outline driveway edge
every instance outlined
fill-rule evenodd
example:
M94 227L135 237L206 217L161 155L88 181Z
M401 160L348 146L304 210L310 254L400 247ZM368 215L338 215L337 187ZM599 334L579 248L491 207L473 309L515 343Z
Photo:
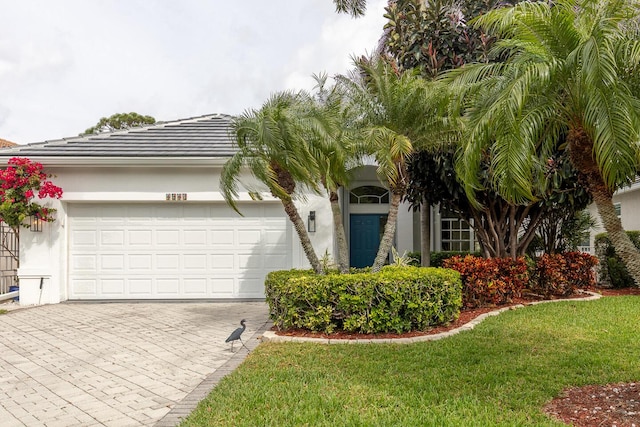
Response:
M241 345L240 348L221 366L208 376L193 390L179 402L161 419L153 427L174 427L178 425L194 411L199 402L206 398L216 385L227 375L232 372L242 363L249 353ZM270 326L270 321L267 321L251 335L250 339L244 342L250 351L255 349L261 342L261 338L264 333Z

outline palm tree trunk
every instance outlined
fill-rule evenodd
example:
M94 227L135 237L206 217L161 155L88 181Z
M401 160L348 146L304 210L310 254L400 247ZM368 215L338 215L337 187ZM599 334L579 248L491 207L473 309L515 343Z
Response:
M597 164L593 157L593 143L585 131L579 127L570 130L567 138L571 161L586 182L591 195L600 215L603 225L616 252L621 258L635 282L636 286L640 286L640 253L624 230L620 219L616 213L612 198L613 192L609 190L603 179Z
M384 231L374 263L372 267L372 272L375 273L380 271L386 260L387 260L393 244L393 239L395 234L399 207L403 195L391 190L391 197L388 216Z
M324 274L322 266L316 254L307 232L307 230L304 222L300 216L296 207L293 201L281 199L284 209L292 223L301 243L303 249L308 260L316 274Z
M594 202L598 209L603 225L616 252L625 264L626 267L635 282L636 286L640 286L640 253L628 236L622 226L621 221L617 214L609 191L605 191L591 190Z
M420 218L421 240L421 267L429 267L431 259L430 245L431 235L431 207L423 197L420 209Z
M337 247L337 262L340 273L347 273L349 270L349 254L347 241L343 221L342 212L339 203L339 198L337 192L331 190L329 197L332 211Z

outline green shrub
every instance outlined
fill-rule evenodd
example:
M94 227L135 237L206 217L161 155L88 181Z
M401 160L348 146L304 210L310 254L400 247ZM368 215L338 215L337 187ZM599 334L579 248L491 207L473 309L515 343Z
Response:
M471 255L479 257L481 256L481 253L477 251L476 252L460 251L439 251L435 252L431 252L430 263L430 267L443 267L444 260L451 258L455 256L459 256L463 257L467 255ZM421 264L421 254L420 250L415 252L411 252L406 255L412 259L411 265L420 266Z
M598 259L592 255L580 252L568 252L557 254L543 254L536 262L535 267L529 283L529 289L533 292L546 298L554 296L567 296L573 294L578 289L585 289L595 285L595 274L593 269L598 263Z
M596 256L600 259L599 272L599 280L601 285L605 287L622 288L631 287L635 285L634 281L620 257L616 254L615 249L612 244L606 233L602 233L595 236L595 248ZM640 249L640 231L626 231L627 234L636 248Z
M421 265L421 252L419 251L408 252L407 256L410 260L410 265L413 266L420 267Z
M337 274L317 275L309 270L276 271L268 274L265 283L266 300L269 305L271 318L278 329L301 328L319 332L331 333L337 330L361 333L380 333L391 332L400 333L416 330L423 331L434 325L444 324L457 318L462 303L460 274L452 270L429 268L385 266L379 273L359 272L348 274Z
M463 286L463 307L472 308L510 303L512 299L521 296L523 290L528 284L529 276L527 263L523 257L514 260L510 258L484 258L468 255L463 258L459 256L452 257L444 261L444 266L460 272Z

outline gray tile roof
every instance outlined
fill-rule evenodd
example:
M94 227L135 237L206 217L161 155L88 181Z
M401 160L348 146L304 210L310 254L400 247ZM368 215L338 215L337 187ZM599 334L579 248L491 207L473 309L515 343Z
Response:
M190 157L209 158L230 157L236 152L231 134L231 116L216 114L169 122L161 122L153 125L89 136L75 137L18 146L0 150L0 158L17 156L22 157L54 157L58 158L71 157L86 157L91 158L112 157L148 157L179 158Z

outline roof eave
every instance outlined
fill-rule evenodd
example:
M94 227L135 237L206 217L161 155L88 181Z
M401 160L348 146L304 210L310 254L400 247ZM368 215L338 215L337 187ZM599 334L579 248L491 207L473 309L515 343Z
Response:
M217 166L223 166L230 157L127 157L90 157L80 156L76 157L46 156L28 156L32 161L36 161L41 163L48 167L75 166L107 167L120 166L130 166L149 167L158 166L169 167L198 166L202 167ZM0 152L0 163L6 164L9 159L15 156L4 156Z

